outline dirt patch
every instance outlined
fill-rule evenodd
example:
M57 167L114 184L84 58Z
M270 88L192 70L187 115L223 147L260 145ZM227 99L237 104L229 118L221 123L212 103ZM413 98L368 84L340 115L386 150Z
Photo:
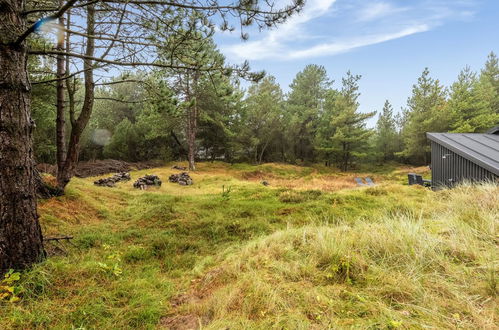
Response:
M192 314L186 315L178 315L166 317L161 318L159 326L162 328L174 330L193 330L201 328L201 320L197 316Z
M140 170L163 166L165 164L161 161L153 161L155 160L133 163L117 160L108 159L110 160L99 160L82 162L78 163L75 174L76 177L84 178L89 177L98 176L111 173L124 172L128 172L134 170ZM38 170L41 172L55 175L57 170L55 165L42 163L37 165Z
M171 306L173 307L177 307L186 304L190 304L195 303L200 301L200 298L197 296L192 294L188 294L184 293L186 294L181 294L173 298L170 302Z

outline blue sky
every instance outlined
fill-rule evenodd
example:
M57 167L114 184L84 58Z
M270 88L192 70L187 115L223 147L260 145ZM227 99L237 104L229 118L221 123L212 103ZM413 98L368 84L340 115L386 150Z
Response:
M294 76L308 64L318 64L324 66L338 88L341 81L341 77L348 70L361 75L360 90L360 109L364 112L381 109L385 99L389 100L397 111L404 106L414 84L424 68L429 67L432 76L441 80L443 84L450 85L455 79L460 70L468 65L476 71L481 68L489 51L499 52L499 0L307 0L303 11L278 28L261 32L250 31L250 41L241 41L238 34L223 33L217 36L217 43L230 62L239 63L247 59L254 70L263 70L276 77L284 91L288 91ZM368 125L374 125L374 119Z

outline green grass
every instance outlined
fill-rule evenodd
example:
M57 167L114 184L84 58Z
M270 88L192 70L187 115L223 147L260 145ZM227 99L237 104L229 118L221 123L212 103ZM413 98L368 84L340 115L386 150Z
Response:
M143 191L133 189L130 183L122 183L116 188L95 187L92 178L72 180L65 196L41 202L39 212L44 233L49 236L63 234L74 235L73 245L65 244L65 254L51 245L46 246L55 255L23 274L19 284L21 301L14 303L0 303L0 328L81 328L98 329L175 327L201 324L208 329L248 329L397 328L493 328L497 317L497 223L499 211L499 191L497 186L463 187L449 191L433 192L423 187L400 185L410 168L393 166L370 173L339 173L333 169L272 164L253 166L244 164L202 163L193 175L195 185L184 187L166 182L172 171L169 167L132 172L133 179L146 173L158 174L165 181L162 187ZM357 176L371 175L379 185L371 188L357 188L350 180ZM263 178L271 182L268 188L259 183Z

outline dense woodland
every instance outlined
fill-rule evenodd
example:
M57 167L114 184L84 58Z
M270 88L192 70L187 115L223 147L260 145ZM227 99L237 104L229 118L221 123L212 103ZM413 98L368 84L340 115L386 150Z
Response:
M392 160L414 164L428 164L430 151L425 132L484 132L499 122L499 68L497 55L490 53L481 72L474 72L468 67L464 68L451 86L444 86L425 68L415 84L405 107L398 112L387 99L383 107L364 114L358 111L361 76L348 72L342 78L332 79L323 66L309 65L296 75L286 95L273 76L266 76L246 89L240 88L240 78L224 75L200 74L193 90L191 104L195 102L197 109L194 145L189 145L189 107L183 99L183 90L177 74L166 70L130 71L110 81L108 85L96 88L94 110L82 138L80 160L88 160L110 158L128 161L187 159L189 149L193 146L197 159L260 163L269 162L284 162L296 164L308 164L320 162L348 170L365 161L381 163ZM55 129L56 109L53 104L57 93L54 85L35 85L33 115L38 127L35 133L35 149L38 162L55 163L56 146ZM378 117L376 126L373 130L366 127L366 121L374 116ZM208 51L223 61L214 44L210 41ZM81 91L75 90L76 102L82 102ZM49 60L45 69L53 69Z

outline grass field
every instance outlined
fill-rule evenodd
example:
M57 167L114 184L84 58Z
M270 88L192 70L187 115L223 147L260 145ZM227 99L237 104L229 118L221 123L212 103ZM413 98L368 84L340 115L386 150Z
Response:
M116 189L93 186L93 178L72 180L65 196L39 202L40 223L46 236L73 235L72 244L46 244L52 257L23 274L16 284L20 300L14 303L0 302L0 328L113 329L137 328L222 329L435 328L495 329L497 324L499 187L493 185L463 186L456 189L434 192L422 187L404 185L407 173L413 171L429 176L425 168L412 169L394 165L376 169L362 169L363 173L342 173L326 167L300 167L278 164L255 166L241 164L201 163L197 172L192 174L195 185L186 187L167 182L172 163L162 168L131 172L132 180L147 173L160 175L163 186L144 191L133 189L131 182L119 184ZM370 176L379 184L374 187L355 187L354 176ZM261 180L267 180L271 186L262 186Z

